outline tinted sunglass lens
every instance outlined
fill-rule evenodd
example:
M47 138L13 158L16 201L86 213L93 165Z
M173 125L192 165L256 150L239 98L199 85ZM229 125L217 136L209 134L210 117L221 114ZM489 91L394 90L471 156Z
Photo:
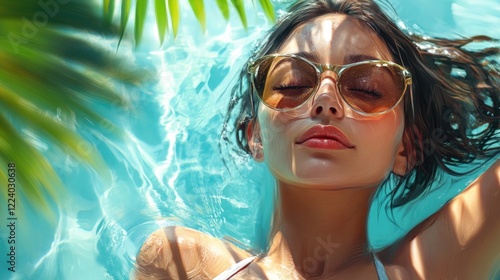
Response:
M394 107L402 95L405 88L405 82L400 70L394 65L381 62L379 63L369 63L356 65L346 69L341 75L339 85L343 97L348 104L356 110L368 113L378 113L387 111Z
M285 57L271 57L265 60L259 65L255 84L258 94L262 101L272 108L281 109L294 108L305 102L314 90L317 84L317 74L315 68L304 60L296 58L283 56Z

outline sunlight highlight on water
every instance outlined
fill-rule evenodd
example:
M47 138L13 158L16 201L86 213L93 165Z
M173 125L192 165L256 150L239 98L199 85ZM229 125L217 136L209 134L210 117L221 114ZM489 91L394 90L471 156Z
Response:
M125 141L119 141L96 128L88 131L88 136L103 155L110 168L111 179L106 183L86 168L68 158L64 158L59 170L70 194L64 204L58 206L59 217L54 225L39 220L35 210L27 218L38 231L24 230L23 240L28 240L19 253L23 258L18 265L30 268L16 274L13 279L128 279L138 251L147 236L156 229L169 225L185 225L219 237L239 240L242 246L259 250L266 245L274 194L274 181L265 167L235 153L220 155L219 144L222 125L229 101L228 89L236 83L236 77L255 45L256 41L269 27L262 12L250 17L259 6L249 3L249 30L244 31L233 9L229 25L221 19L209 21L207 34L203 35L186 1L184 1L182 21L191 23L182 26L175 43L172 38L159 51L154 27L145 36L145 42L134 55L125 42L118 52L129 52L139 67L150 69L151 83L132 88L122 88L122 94L130 99L133 108L123 114L110 116L125 132ZM438 5L448 12L449 22L438 22L436 26L448 28L444 35L457 34L471 35L479 33L498 37L500 6L495 0L484 1L482 6L472 0L436 1L424 0L414 1L426 8L418 13L410 14L413 5L401 0L393 0L393 5L405 20L400 23L411 29L423 30L431 34L440 30L426 25L429 17L424 11L436 12ZM444 179L451 188L437 191L428 198L433 207L421 203L411 204L396 215L404 228L399 229L390 223L385 215L379 215L380 209L374 205L373 211L371 239L374 248L382 247L396 239L417 223L425 213L432 212L463 188L470 179ZM207 6L207 15L220 15L216 7ZM226 168L221 157L236 156ZM488 8L488 17L472 11L482 8ZM45 149L43 140L33 136L33 142ZM291 1L275 0L275 4L283 6ZM87 34L90 39L100 42L95 35ZM116 41L110 49L116 50ZM492 28L484 28L484 24L489 24Z

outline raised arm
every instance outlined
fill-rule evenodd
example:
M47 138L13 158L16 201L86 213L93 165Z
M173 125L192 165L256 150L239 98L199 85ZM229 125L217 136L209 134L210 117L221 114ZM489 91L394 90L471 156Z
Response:
M491 274L500 270L500 161L497 161L481 176L440 210L411 231L404 239L395 244L395 250L385 252L389 276L397 279L398 272L404 270L404 274L409 275L414 279L490 279Z

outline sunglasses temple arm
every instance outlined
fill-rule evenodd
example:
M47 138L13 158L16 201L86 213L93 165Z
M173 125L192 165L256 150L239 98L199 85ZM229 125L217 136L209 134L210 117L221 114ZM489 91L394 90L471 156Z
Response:
M410 84L410 97L412 112L412 120L415 120L414 102L413 93L413 88Z
M251 111L251 116L253 119L256 115L256 112L254 97L253 97L255 93L255 88L253 83L252 82L250 95Z

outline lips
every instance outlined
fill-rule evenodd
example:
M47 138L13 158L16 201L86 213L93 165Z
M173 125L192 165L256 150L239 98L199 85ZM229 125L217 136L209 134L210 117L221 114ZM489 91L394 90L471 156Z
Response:
M354 147L347 138L340 130L333 126L315 125L303 134L296 140L296 144L302 145L314 148L333 149L337 149L354 148Z

